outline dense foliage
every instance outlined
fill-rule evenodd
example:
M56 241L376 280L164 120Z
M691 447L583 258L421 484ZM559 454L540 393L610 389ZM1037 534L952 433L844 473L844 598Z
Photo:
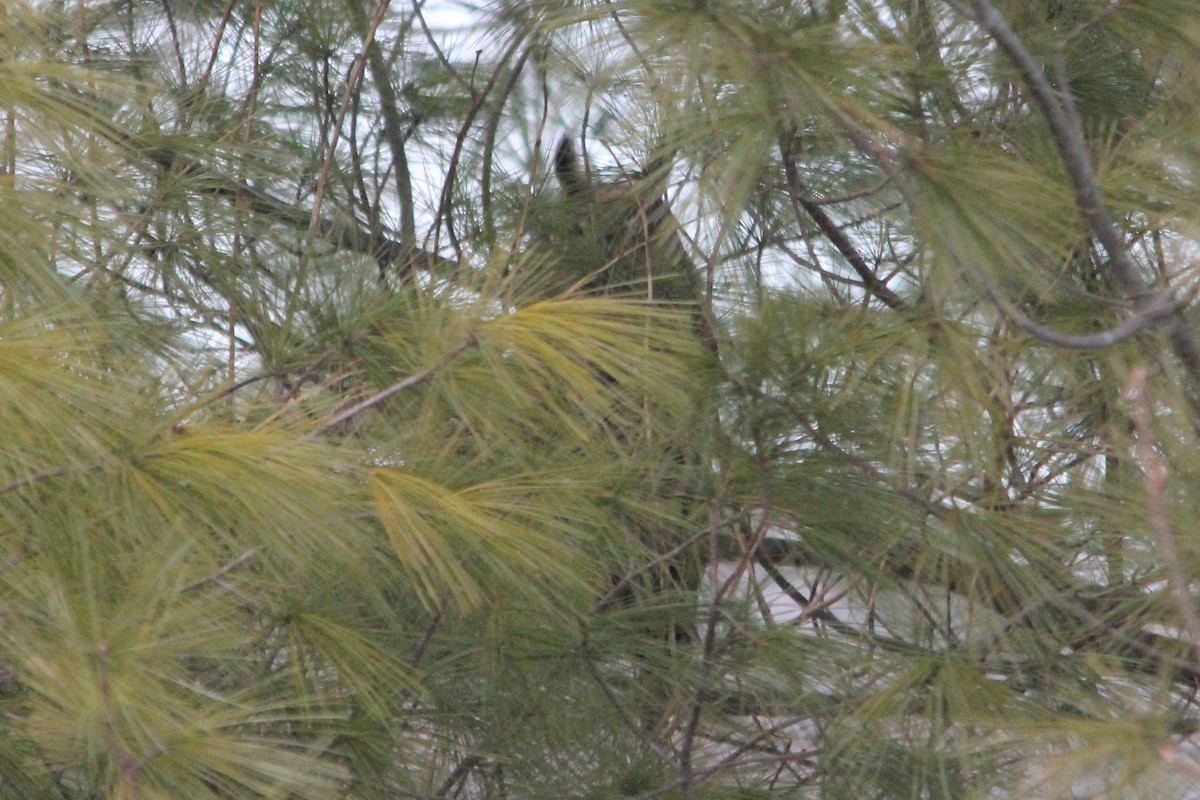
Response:
M1199 583L1200 331L1193 308L1200 223L1200 21L1191 0L733 0L444 4L353 0L13 0L0 7L0 791L11 798L579 798L805 798L1186 797L1199 776L1200 619L1191 589Z

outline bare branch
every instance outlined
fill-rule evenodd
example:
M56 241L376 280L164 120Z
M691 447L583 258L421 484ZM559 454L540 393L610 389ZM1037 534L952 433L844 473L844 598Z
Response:
M991 302L1009 319L1022 330L1038 339L1053 345L1075 349L1099 349L1122 343L1144 330L1176 315L1190 304L1200 291L1200 282L1196 283L1184 297L1176 299L1171 291L1156 293L1153 300L1116 327L1092 334L1072 334L1058 331L1035 321L1017 307L978 269L971 267L971 276Z
M174 170L186 175L204 179L197 181L199 191L234 202L245 202L250 210L300 231L308 231L315 209L306 209L292 204L239 179L232 178L202 162L192 159L173 147L160 142L150 143L114 128L103 131L113 142L120 145L133 157L142 157L163 171ZM383 263L394 264L402 276L418 269L439 270L448 273L458 268L456 262L383 235L370 232L344 214L334 218L318 215L316 231L338 248L371 255Z
M320 227L321 217L321 207L345 117L348 112L365 68L370 48L374 41L374 36L386 13L390 0L381 0L370 26L363 36L363 46L354 62L346 82L345 90L335 123L332 127L330 139L314 191L313 207L306 237L306 246L301 256L296 282L296 292L302 290L306 283L307 263L312 241Z
M236 558L220 567L211 574L190 583L184 586L181 591L185 592L190 591L218 579L229 572L248 561L258 554L253 547Z
M478 755L466 755L453 769L433 795L435 797L446 797L457 784L466 781L471 771L484 763L483 757Z
M790 197L798 217L802 208L814 221L828 240L859 275L866 290L877 297L889 307L898 310L906 306L903 300L884 283L869 266L849 238L839 227L809 195L802 184L789 139L785 137L779 141Z
M888 175L868 188L836 195L827 196L818 199L810 196L805 198L807 202L817 206L837 205L874 196L894 182L894 176Z
M1200 665L1200 616L1190 592L1189 585L1180 560L1180 555L1167 509L1166 490L1169 475L1166 463L1157 446L1150 428L1151 404L1148 389L1148 369L1139 365L1130 370L1128 384L1133 410L1133 419L1137 437L1137 454L1145 475L1148 517L1167 576L1167 582L1189 639L1195 664Z
M445 223L448 237L457 252L459 248L454 230L453 209L453 197L458 169L467 137L477 117L504 71L498 67L492 73L482 90L471 90L473 101L465 116L457 134L447 168L435 218L434 229L426 239L433 238L435 250L442 224ZM524 34L517 34L513 39L500 58L497 64L507 64L517 51L524 40ZM532 48L528 48L518 57L512 69L519 73L532 52Z
M477 94L471 82L463 77L446 55L434 36L425 18L423 11L424 0L413 0L413 14L419 23L427 43L433 51L444 69L473 99L478 99Z
M407 248L414 248L416 240L415 212L412 180L405 146L407 135L399 110L399 102L391 81L391 72L376 40L370 35L371 29L358 0L349 0L346 4L355 26L364 40L367 60L380 104L380 114L392 159L400 210L400 241Z
M90 465L79 467L58 467L44 469L0 487L0 496L33 485L42 481L77 473L81 474L99 471L103 469L103 465Z

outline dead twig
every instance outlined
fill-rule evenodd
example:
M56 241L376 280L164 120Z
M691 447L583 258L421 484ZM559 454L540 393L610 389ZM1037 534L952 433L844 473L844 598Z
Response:
M1148 387L1148 370L1139 364L1130 370L1128 381L1129 394L1133 409L1133 419L1136 436L1136 452L1145 476L1148 518L1165 569L1168 586L1181 617L1183 628L1189 638L1195 664L1200 664L1200 615L1191 596L1167 508L1166 491L1169 474L1166 462L1158 448L1150 427L1152 410Z

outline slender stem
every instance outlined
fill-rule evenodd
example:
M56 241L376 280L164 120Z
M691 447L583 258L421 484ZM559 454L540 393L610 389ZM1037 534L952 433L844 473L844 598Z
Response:
M100 465L91 465L80 467L58 467L44 469L0 487L0 495L4 495L46 480L77 473L86 473L95 472L104 468Z
M453 224L453 206L452 202L457 173L468 134L476 118L502 74L503 70L498 67L493 71L488 81L482 90L472 90L473 102L467 113L456 137L444 181L435 218L434 229L431 233L433 240L432 251L438 251L438 236L444 223L452 243L456 245ZM517 51L524 39L523 34L517 34L500 59L499 64L507 63ZM521 69L530 52L529 49L518 58L517 70Z
M185 592L193 590L216 580L245 563L257 555L257 552L253 547L236 558L220 567L212 573L202 578L196 580L182 587L181 591Z
M304 440L312 439L321 432L350 419L358 414L375 406L401 392L426 382L434 377L439 371L464 352L479 343L473 333L441 357L435 364L424 370L409 376L364 400L330 417L303 437Z
M413 185L405 146L407 134L400 114L398 98L392 83L389 66L371 32L358 0L347 0L347 6L355 26L364 40L367 63L371 70L373 83L380 102L380 114L386 139L391 153L401 216L400 225L400 241L405 248L414 248L416 244L416 230Z
M363 46L354 62L347 80L340 108L330 134L330 139L314 191L313 206L307 232L305 246L301 255L294 294L299 295L306 283L307 267L312 244L321 222L321 208L344 120L361 80L366 65L368 52L374 40L374 36L386 13L391 0L381 0L370 26L363 36ZM296 304L289 304L289 322L296 309Z
M877 297L889 307L896 310L903 309L906 304L871 269L850 239L818 204L811 199L802 184L790 143L790 136L780 139L781 154L788 186L788 191L796 215L800 216L801 209L814 220L824 235L860 277L866 290Z
M1167 507L1166 492L1169 474L1165 460L1159 451L1150 426L1152 411L1148 388L1148 370L1141 365L1131 368L1128 382L1133 408L1133 420L1137 438L1137 452L1145 477L1148 519L1157 543L1158 553L1165 567L1167 582L1191 645L1194 663L1200 666L1200 614L1190 593L1188 580L1184 572Z

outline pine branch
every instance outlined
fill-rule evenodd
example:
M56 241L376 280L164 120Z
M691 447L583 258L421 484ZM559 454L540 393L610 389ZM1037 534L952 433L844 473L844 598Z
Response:
M980 25L1016 67L1028 86L1051 131L1052 138L1073 186L1077 205L1095 236L1107 253L1117 281L1132 298L1144 299L1147 306L1158 306L1161 300L1143 278L1115 221L1108 211L1097 182L1082 125L1074 104L1061 54L1055 67L1060 86L1057 91L1051 84L1042 66L1032 55L1004 17L989 0L972 0L969 10L962 0L948 0L951 6ZM1168 337L1176 353L1194 380L1200 384L1200 343L1184 320L1177 314L1171 318Z
M320 433L344 422L363 412L380 404L395 395L429 381L446 366L464 352L479 343L473 333L456 346L448 351L434 364L428 368L405 378L364 400L331 416L303 437L305 440L313 438Z
M186 176L198 178L198 191L228 200L232 203L243 201L251 211L303 233L307 232L314 216L312 209L297 206L251 186L244 181L232 178L202 162L184 155L172 147L147 143L122 132L109 130L110 137L133 157L147 159L164 172L176 171ZM348 251L371 255L381 266L394 268L402 279L417 271L428 270L444 274L454 274L458 269L457 262L380 233L373 233L345 215L333 218L317 215L316 233L337 247Z
M883 282L868 265L854 244L846 234L825 212L821 205L811 198L802 183L790 143L792 137L786 135L780 139L780 148L791 200L794 206L799 206L814 220L822 232L860 277L866 290L877 297L890 308L900 310L906 307L905 302ZM798 207L795 213L800 216Z

